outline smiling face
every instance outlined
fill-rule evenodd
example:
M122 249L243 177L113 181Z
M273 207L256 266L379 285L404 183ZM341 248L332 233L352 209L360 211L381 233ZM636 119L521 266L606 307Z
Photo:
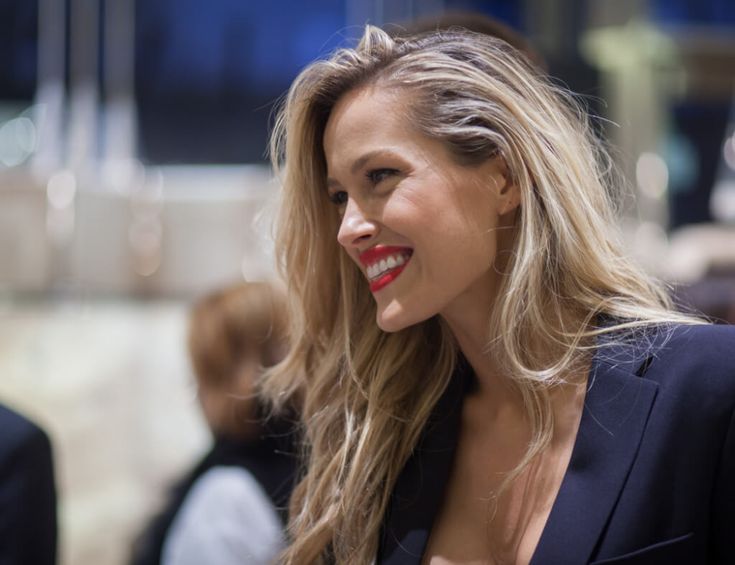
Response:
M506 180L505 164L501 158L490 159L477 166L469 167L458 165L443 144L416 131L408 119L407 95L396 91L367 87L349 92L338 101L328 119L323 142L327 168L329 196L342 217L337 240L368 279L377 307L377 323L384 331L397 331L440 313L453 327L467 326L472 318L487 321L500 276L494 266L500 246L512 229L513 211L518 203L518 190Z

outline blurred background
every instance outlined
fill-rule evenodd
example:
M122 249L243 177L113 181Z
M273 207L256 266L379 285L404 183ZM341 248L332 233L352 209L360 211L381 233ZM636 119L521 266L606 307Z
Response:
M273 275L270 229L278 188L266 166L265 151L273 106L304 64L358 38L363 24L399 23L448 11L473 10L495 17L527 36L547 60L550 74L582 96L595 115L629 184L622 222L630 254L670 283L679 300L722 321L735 321L735 4L730 0L477 0L332 0L251 2L231 0L0 0L0 400L30 415L48 430L54 443L59 491L62 564L116 565L126 562L130 541L159 502L169 479L202 453L210 440L199 411L185 347L186 320L191 299L237 279L260 280Z

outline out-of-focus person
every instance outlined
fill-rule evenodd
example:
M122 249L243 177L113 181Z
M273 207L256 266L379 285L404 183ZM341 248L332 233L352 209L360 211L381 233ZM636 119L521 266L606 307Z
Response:
M424 33L444 30L461 29L501 39L510 45L541 71L547 72L548 66L545 59L532 43L522 34L508 25L497 19L482 13L473 11L454 10L419 18L409 22L388 25L385 30L393 37L402 38Z
M133 564L197 565L262 564L270 563L282 548L284 512L290 493L296 460L291 454L293 438L291 423L267 418L256 397L256 383L263 368L276 364L286 352L286 315L282 294L272 284L261 282L245 282L215 292L205 297L194 306L190 319L189 350L197 381L200 404L214 439L213 446L205 456L173 489L166 509L156 517L138 541L134 550Z

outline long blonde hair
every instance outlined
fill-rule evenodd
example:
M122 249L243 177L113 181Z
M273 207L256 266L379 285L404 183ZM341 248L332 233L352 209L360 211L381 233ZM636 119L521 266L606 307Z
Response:
M444 142L460 164L471 166L499 153L522 193L514 246L488 327L488 349L522 393L535 437L519 469L549 443L553 422L548 392L593 349L595 334L685 318L671 312L664 291L624 256L615 230L610 167L581 107L508 45L494 38L463 32L440 32L400 39L368 25L358 47L336 51L328 60L314 62L297 77L278 117L271 147L273 163L283 183L283 201L276 233L280 265L289 290L292 313L292 349L286 360L267 375L261 389L277 404L297 395L304 423L306 471L291 500L290 545L283 557L284 563L369 563L375 556L381 524L395 481L417 442L430 413L451 378L458 352L450 331L438 316L395 333L383 333L375 323L376 308L363 275L337 244L338 214L327 198L322 138L332 107L346 92L368 85L410 91L409 122L426 135ZM600 314L618 322L597 327L595 321Z

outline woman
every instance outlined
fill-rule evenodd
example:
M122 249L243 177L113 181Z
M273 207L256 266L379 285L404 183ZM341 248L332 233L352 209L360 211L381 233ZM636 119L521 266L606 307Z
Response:
M284 198L277 245L293 303L293 350L263 383L263 390L278 403L296 395L300 399L306 442L307 469L291 500L290 546L283 555L284 563L390 563L587 563L628 556L619 563L735 562L726 535L735 517L733 486L735 383L727 355L735 344L732 329L710 327L672 311L664 292L626 258L615 233L610 169L581 109L500 39L452 31L396 40L370 26L356 49L346 49L305 69L293 85L278 120L271 151L283 178Z

